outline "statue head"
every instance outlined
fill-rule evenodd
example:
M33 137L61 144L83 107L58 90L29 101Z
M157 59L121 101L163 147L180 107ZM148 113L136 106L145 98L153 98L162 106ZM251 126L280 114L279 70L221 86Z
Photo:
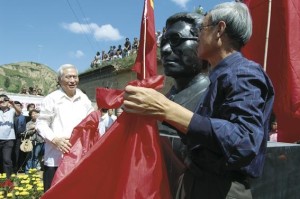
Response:
M202 72L206 72L208 68L208 62L200 60L197 55L198 39L198 28L202 22L203 16L199 14L195 13L187 13L178 13L171 16L167 19L166 24L165 31L162 37L160 47L162 64L163 64L165 75L172 77L175 79L182 78L191 78Z

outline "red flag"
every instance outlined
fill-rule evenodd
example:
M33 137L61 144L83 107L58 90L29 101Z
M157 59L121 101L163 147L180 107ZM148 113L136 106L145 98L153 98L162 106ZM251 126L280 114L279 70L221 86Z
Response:
M137 72L137 78L141 80L142 79L153 76L157 74L157 48L155 32L154 9L154 5L153 0L145 0L144 5L143 17L142 18L140 34L140 40L138 50L138 52L135 63L132 69L133 70Z
M300 139L300 132L297 127L299 126L300 120L300 38L300 0L271 0L270 26L267 57L266 71L273 83L275 90L275 95L274 112L275 112L278 124L278 141L289 142L294 142ZM268 10L270 1L262 0L243 0L249 7L253 20L253 36L243 51L245 56L263 65L265 49L268 13Z

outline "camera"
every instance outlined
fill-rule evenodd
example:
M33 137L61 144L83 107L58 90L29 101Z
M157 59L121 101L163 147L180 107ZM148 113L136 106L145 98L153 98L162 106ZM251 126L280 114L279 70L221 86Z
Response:
M0 101L0 103L6 102L10 100L8 98L4 98L4 99Z

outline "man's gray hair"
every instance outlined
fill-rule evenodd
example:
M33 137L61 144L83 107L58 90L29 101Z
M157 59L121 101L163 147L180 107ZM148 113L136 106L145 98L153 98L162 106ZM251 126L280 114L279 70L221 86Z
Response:
M70 64L64 64L62 65L61 65L57 71L57 75L58 81L60 80L63 74L64 69L70 68L74 68L76 71L78 75L78 70L74 65Z
M212 24L216 24L221 21L224 21L226 24L226 30L225 30L228 36L232 39L233 43L234 46L240 50L249 40L252 34L252 19L248 8L244 3L238 2L227 2L225 3L219 4L214 7L209 13L209 16L210 14L212 20Z

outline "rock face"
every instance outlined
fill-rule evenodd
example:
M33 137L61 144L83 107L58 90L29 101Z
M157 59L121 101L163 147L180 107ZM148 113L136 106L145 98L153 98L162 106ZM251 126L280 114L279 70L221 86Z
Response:
M28 87L38 88L42 89L44 96L56 89L57 79L56 72L51 69L47 66L39 63L33 62L17 62L19 63L6 64L0 66L0 88L5 91L15 93L19 93L23 87L30 88Z

